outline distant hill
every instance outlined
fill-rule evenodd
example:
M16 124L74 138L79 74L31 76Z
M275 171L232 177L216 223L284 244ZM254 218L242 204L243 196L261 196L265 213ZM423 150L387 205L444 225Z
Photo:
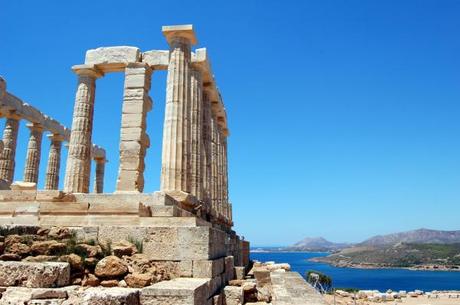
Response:
M454 231L447 231L424 229L423 228L415 230L397 233L385 235L380 235L372 237L359 244L361 246L384 246L393 245L399 243L409 243L426 244L430 243L439 244L447 244L460 243L460 230Z
M349 246L352 244L340 243L336 243L329 241L322 237L315 237L313 238L307 237L291 246L286 248L287 249L293 251L330 251L339 250Z
M311 260L329 263L336 266L347 267L372 268L387 267L403 267L437 269L460 269L460 231L446 231L423 229L416 230L373 237L353 246L342 249L337 252L325 257L315 258Z

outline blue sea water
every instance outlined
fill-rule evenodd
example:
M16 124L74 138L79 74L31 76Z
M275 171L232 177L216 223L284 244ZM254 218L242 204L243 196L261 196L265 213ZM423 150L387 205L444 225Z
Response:
M327 264L308 261L309 258L328 255L324 253L292 252L261 252L259 253L251 253L251 258L260 261L274 261L280 263L285 262L290 264L293 271L297 271L304 276L307 271L312 270L317 270L333 278L333 287L368 289L383 291L388 289L397 290L406 290L408 291L418 289L426 291L439 290L460 290L460 271L416 271L404 269L365 269L345 268L335 267Z

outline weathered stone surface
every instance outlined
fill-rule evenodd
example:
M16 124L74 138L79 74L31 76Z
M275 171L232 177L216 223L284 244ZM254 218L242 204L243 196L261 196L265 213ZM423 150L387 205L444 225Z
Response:
M15 243L11 245L6 248L7 253L16 254L23 257L27 256L30 252L30 247L25 244L19 243Z
M44 255L49 253L50 246L58 244L59 243L55 240L50 240L46 241L37 241L33 242L30 249L31 251L34 255Z
M142 62L146 63L150 66L155 70L167 70L169 61L169 51L167 50L152 50L150 51L144 52L142 55Z
M16 181L10 185L11 190L19 191L24 190L36 190L37 188L37 184L38 183L34 182Z
M128 269L126 265L121 259L116 256L108 256L99 261L96 266L95 271L95 275L102 278L116 278L124 276L128 271Z
M83 262L82 258L78 255L71 253L72 254L61 256L59 259L60 261L69 263L72 270L82 270L83 268Z
M80 252L85 254L88 257L95 257L101 254L102 253L102 249L99 245L95 245L81 244L77 244L75 248Z
M121 257L125 255L131 256L136 253L137 253L137 249L136 246L131 243L127 241L121 241L114 243L112 247L113 254L116 256Z
M147 274L133 273L125 276L124 280L129 287L136 288L142 288L147 286L150 285L151 281L151 276Z
M164 305L168 304L181 305L208 305L209 290L208 292L208 280L199 278L178 278L168 281L160 282L142 289L140 299L142 305Z
M91 286L96 287L94 286L99 286L100 282L100 280L93 274L87 274L82 281L82 285L85 286Z
M200 278L212 278L223 273L224 271L224 258L218 258L220 259L210 260L197 260L193 261L193 277Z
M70 267L68 263L47 262L45 263L17 262L0 262L0 286L21 286L33 288L61 287L70 283Z
M119 281L117 280L104 280L100 282L100 285L104 287L118 287L119 283Z
M105 47L89 50L87 51L85 60L85 64L92 65L97 65L106 72L120 71L129 63L139 62L141 54L138 48L134 47L126 46L120 46L118 47Z
M83 305L118 305L122 304L131 305L140 305L139 300L139 289L114 287L115 288L90 288L85 291L83 299Z
M239 305L243 304L244 299L243 296L243 291L242 287L234 286L226 286L224 289L224 304L229 305Z
M31 298L34 299L64 299L68 297L67 291L62 289L34 289L31 294Z

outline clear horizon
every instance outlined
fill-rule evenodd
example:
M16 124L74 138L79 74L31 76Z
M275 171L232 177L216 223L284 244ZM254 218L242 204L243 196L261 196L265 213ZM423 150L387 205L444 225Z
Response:
M358 242L372 236L424 228L443 230L460 230L460 119L460 41L458 37L460 1L411 0L403 1L236 1L221 3L175 1L171 3L144 1L131 8L122 1L30 2L20 0L3 2L0 18L3 45L0 49L0 74L7 80L7 90L70 127L77 79L69 67L83 63L86 50L104 46L126 45L139 47L143 51L169 48L161 32L161 25L194 24L199 46L208 48L213 69L226 106L230 131L229 144L229 184L236 231L255 245L290 245L306 237L319 236L335 242ZM105 186L108 193L114 190L118 167L118 147L123 85L123 73L107 74L97 82L94 134L93 140L108 150ZM164 111L166 73L160 71L153 74L150 94L154 102L153 110L148 114L148 131L151 141L146 160L146 193L159 189L162 128ZM22 121L19 135L15 180L22 180L28 133ZM49 142L44 137L39 186L43 186Z

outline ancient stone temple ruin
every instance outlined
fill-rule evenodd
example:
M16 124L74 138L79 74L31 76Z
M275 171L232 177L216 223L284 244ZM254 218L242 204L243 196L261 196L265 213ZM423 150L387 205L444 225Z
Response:
M71 130L10 93L3 78L0 84L0 113L6 120L0 157L0 280L1 304L209 304L243 304L246 292L253 299L270 301L269 293L256 292L255 284L243 291L241 282L249 270L249 243L243 240L233 231L232 211L228 191L227 137L229 133L225 108L214 78L206 48L191 49L198 42L191 25L179 26L164 26L162 31L171 49L142 51L135 47L106 47L88 50L84 63L71 67L78 78ZM107 161L104 149L93 143L92 133L97 80L111 72L125 72L120 136L118 177L114 193L103 193L104 168ZM166 97L160 181L161 189L153 193L144 193L145 156L150 143L146 128L146 117L154 107L149 94L152 74L160 70L167 70ZM27 120L30 131L23 181L13 181L19 120ZM50 146L44 189L37 189L42 140L44 132L48 132ZM62 142L69 144L63 188L59 189ZM91 169L95 171L94 189L90 192ZM267 276L266 269L255 272L262 278ZM283 266L271 269L288 269Z

